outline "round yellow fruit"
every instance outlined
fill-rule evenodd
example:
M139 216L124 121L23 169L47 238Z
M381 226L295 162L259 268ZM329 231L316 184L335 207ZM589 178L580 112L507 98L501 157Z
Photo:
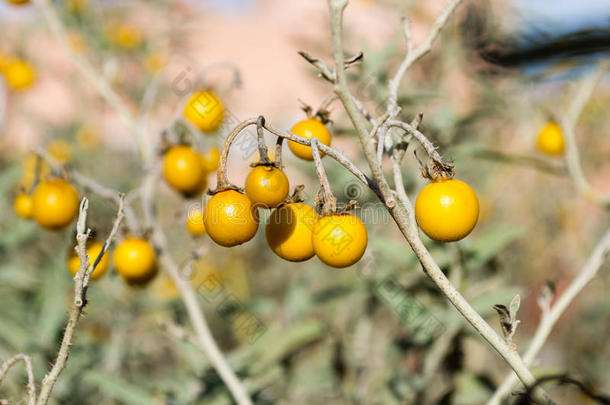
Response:
M33 215L33 202L32 198L28 195L24 193L19 193L14 201L14 210L17 215L22 218L26 219L30 219Z
M206 229L203 220L203 213L201 209L197 208L189 211L186 222L186 226L187 230L191 235L196 236L200 236L206 234Z
M223 121L225 112L223 104L213 91L198 91L191 95L187 101L184 108L184 118L204 133L213 133L220 127Z
M63 179L54 178L40 182L32 194L33 210L33 217L39 225L45 228L53 230L58 230L63 228L70 224L77 216L79 208L79 197L75 188Z
M310 119L303 120L294 125L291 131L294 134L305 139L317 138L322 143L328 146L331 144L331 134L323 123L319 120L315 118L308 118ZM313 160L313 156L310 146L303 145L293 141L289 141L288 145L291 151L298 157L305 160ZM324 154L320 151L321 158Z
M31 86L35 82L36 74L34 67L24 60L16 59L9 59L2 64L2 71L8 88L15 91L23 90Z
M113 42L120 48L127 50L132 50L140 46L144 39L142 31L138 28L134 26L124 24L116 27L111 28L111 32L110 36Z
M300 203L289 203L281 206L273 211L266 226L265 233L268 245L275 254L286 260L294 262L299 262L307 260L314 256L312 236L312 228L319 218L314 209L307 205L299 202Z
M89 268L90 270L97 258L103 249L103 244L95 240L88 241L86 249L89 260ZM93 280L98 279L105 274L109 266L109 255L107 251L102 257L92 273L91 272L90 279ZM74 277L80 268L80 260L73 248L67 260L67 267Z
M358 262L363 255L366 249L368 241L368 236L366 228L359 218L350 214L334 214L321 217L314 225L312 232L312 241L314 252L322 262L332 267L338 268L342 268L350 266Z
M117 246L114 252L113 259L114 265L119 275L130 285L144 285L154 278L157 273L157 265L155 251L149 242L144 239L132 237L124 240Z
M211 198L206 205L204 212L204 225L211 239L218 244L222 246L229 247L245 243L254 237L257 231L258 225L258 215L257 208L253 206L250 200L246 195L234 190L226 190L217 193Z
M22 5L26 4L30 2L30 0L7 0L7 2L12 4L15 5Z
M215 172L218 168L219 163L220 159L220 152L218 148L213 147L201 154L202 167L206 173L211 173Z
M554 156L562 155L564 153L565 147L564 139L561 128L556 122L549 122L539 132L537 139L537 146L543 153Z
M198 191L201 187L202 182L206 182L201 162L201 158L198 153L188 146L183 145L173 146L165 155L163 163L163 174L165 179L170 186L179 191L186 193L192 193Z
M254 205L264 208L273 208L284 202L289 192L289 182L287 177L282 170L272 166L259 165L254 167L246 178L245 189L246 194Z
M436 241L445 242L457 241L468 235L476 225L479 213L479 205L477 196L469 185L459 180L453 179L445 179L432 182L427 185L420 191L415 203L415 214L418 225L427 236Z

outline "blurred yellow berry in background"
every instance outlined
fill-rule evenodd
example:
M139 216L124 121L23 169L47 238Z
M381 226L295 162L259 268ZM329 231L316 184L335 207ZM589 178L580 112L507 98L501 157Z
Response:
M158 52L153 52L147 55L144 60L144 66L147 72L151 75L158 73L165 65L167 61L166 62L166 57L163 52L157 51Z
M203 220L203 211L199 208L192 209L187 213L186 226L189 233L194 236L200 236L205 234L206 232L205 226Z
M220 152L218 148L213 147L201 154L201 159L203 170L207 173L211 173L215 172L218 168L220 157Z
M74 13L81 13L87 8L88 4L88 0L66 0L66 5L68 9L69 10Z
M94 240L89 240L87 243L86 251L89 258L89 268L90 270L98 256L103 251L103 245L101 242ZM90 279L94 280L98 279L105 274L109 266L109 255L107 251L102 257L95 269L91 274ZM75 276L80 267L80 259L74 249L72 248L67 260L67 266L72 275Z
M179 297L179 292L175 284L171 278L166 275L162 275L153 283L152 288L153 293L159 300L163 301L167 301L175 299Z
M216 131L221 125L224 118L224 107L220 99L211 91L198 91L191 95L185 104L184 113L184 117L192 124L204 133L211 133Z
M183 145L177 145L170 148L164 156L163 165L163 174L166 181L173 188L184 193L191 194L198 192L202 187L205 187L205 178L200 155L189 146Z
M66 141L62 139L55 139L50 142L47 146L47 151L49 155L59 162L63 164L69 161L72 155L72 146Z
M26 61L18 58L9 58L4 60L1 66L1 72L8 87L10 89L14 91L18 91L26 89L32 85L36 78L36 72L34 67Z
M100 132L94 125L84 124L78 131L76 135L77 142L82 148L87 149L95 149L100 145L102 137Z
M16 197L14 201L14 210L17 215L22 218L27 219L32 218L33 212L33 204L32 199L29 195L24 193L19 193Z
M7 0L7 2L12 4L15 5L22 5L26 4L30 2L30 0Z
M563 155L565 147L564 140L561 128L556 122L549 122L539 132L537 139L537 146L539 150L546 154L554 156Z
M86 46L86 42L83 36L81 34L72 31L67 34L67 40L69 45L73 52L77 53L81 53L85 50Z
M144 39L142 31L138 28L128 24L122 24L118 25L113 25L108 28L107 36L110 42L120 48L126 50L132 50L138 47L143 43Z

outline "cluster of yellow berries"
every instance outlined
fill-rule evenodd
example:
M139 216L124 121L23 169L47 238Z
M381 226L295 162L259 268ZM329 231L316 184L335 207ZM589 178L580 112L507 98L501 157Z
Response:
M14 211L21 218L34 220L43 228L51 230L59 230L64 229L77 218L79 207L79 195L74 186L63 178L51 175L49 166L35 155L30 155L23 162L24 173L20 183L23 191L18 194L14 201ZM147 240L136 238L127 238L120 243L115 250L113 259L116 270L129 285L139 285L145 283L153 278L157 271L154 249ZM90 259L90 268L102 251L103 244L94 239L87 241L87 253ZM106 273L109 266L108 253L101 258L91 275L91 280L96 280ZM73 248L67 258L67 267L74 276L79 269L80 261Z
M307 260L316 255L325 263L334 267L346 267L358 261L364 253L367 243L367 231L359 218L348 214L336 214L319 217L313 208L296 199L288 199L289 181L286 175L276 162L261 161L252 168L245 181L245 193L231 187L218 190L207 203L204 210L196 209L189 212L186 227L191 234L198 236L207 233L213 241L222 246L229 247L244 243L252 239L258 230L259 220L258 209L273 209L265 231L267 241L272 251L285 260L296 262ZM164 178L169 185L186 196L198 195L206 188L205 175L217 169L220 153L215 147L203 155L186 145L174 145L165 153L163 164ZM191 95L185 105L184 119L204 133L212 133L220 127L224 118L224 105L212 91L200 91ZM309 139L315 137L322 143L330 146L331 134L323 123L314 117L296 123L292 130L294 134ZM311 147L290 141L289 148L297 157L307 160L313 160Z

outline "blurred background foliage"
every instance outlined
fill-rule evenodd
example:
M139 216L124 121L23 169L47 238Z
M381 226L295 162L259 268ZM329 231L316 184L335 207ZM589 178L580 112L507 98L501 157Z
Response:
M193 280L217 341L258 404L374 404L483 404L508 370L430 283L381 204L334 161L325 160L332 186L339 200L358 199L371 239L362 262L344 271L330 270L316 259L296 264L284 262L269 252L262 231L251 243L229 250L187 235L182 224L189 209L201 201L185 200L163 185L158 194L160 216L166 228L174 257L185 264L194 250L206 249L202 257L193 260ZM559 293L577 272L600 234L609 226L607 213L578 197L566 176L562 159L545 157L535 150L535 135L552 113L559 114L570 99L571 82L591 69L598 58L607 57L608 27L593 23L571 28L545 22L559 11L528 9L524 2L481 3L465 2L430 54L407 75L399 98L404 120L424 112L423 130L456 165L458 176L476 189L482 206L479 224L471 236L455 245L425 241L441 267L492 326L500 328L492 304L507 304L517 292L523 296L516 344L524 349L540 318L536 297L546 279L556 282ZM142 172L127 135L112 114L70 67L59 48L46 49L48 33L33 5L17 10L2 6L1 57L15 55L31 63L37 73L33 88L17 92L4 85L0 158L0 360L22 351L34 355L35 376L39 382L56 353L72 295L72 281L65 262L74 237L73 230L48 232L13 215L12 202L31 161L31 148L40 146L78 170L117 190L128 191L138 185ZM55 1L68 30L71 46L99 68L135 112L142 112L155 136L170 125L180 100L173 83L191 54L201 68L217 58L195 52L198 38L205 44L219 40L205 24L241 24L231 40L248 43L244 33L266 28L262 14L302 13L308 26L286 35L287 48L328 56L329 47L324 2L295 11L278 1L101 2L90 0ZM112 271L89 288L89 303L51 403L63 404L230 404L228 393L206 359L194 346L167 333L162 325L177 324L189 328L185 311L171 281L162 273L146 288L130 288ZM365 62L349 71L355 94L373 113L382 108L388 79L401 59L405 48L397 17L409 14L418 40L443 2L353 1L347 12L347 46L351 53L363 49ZM610 392L610 346L604 343L610 331L608 290L608 264L560 321L541 355L537 373L566 372L603 392ZM610 115L606 114L610 99L606 77L585 110L578 128L578 141L586 174L594 186L607 190L610 183ZM210 72L203 83L220 90L233 117L245 118L257 113L257 99L240 100L244 91L252 97L248 69L266 69L246 64L237 50L232 59L245 77L243 89L233 87L229 73ZM353 131L337 104L332 109L334 144L364 168ZM287 100L267 118L288 127L298 116L298 94L285 94L268 81L269 96ZM305 183L309 204L317 189L312 166L284 153L292 184ZM90 221L100 235L107 235L115 208L90 193ZM330 90L300 61L295 62L299 76L285 78L315 89L306 96L321 101ZM16 367L0 386L0 397L15 403L24 395L24 372ZM413 196L424 184L415 158L408 158L404 173L407 190ZM72 94L77 103L58 119L52 105L57 85ZM265 325L255 336L243 328L243 318L225 298L229 297ZM553 387L551 393L569 403L586 403L574 387ZM201 282L213 274L225 287L220 298L207 297ZM369 18L372 27L388 26L387 15L396 22L380 44L361 23ZM252 157L234 157L229 174L239 184ZM198 147L220 146L230 127L212 137L197 137ZM580 1L581 12L597 22L596 1ZM543 163L537 168L510 157L527 156ZM141 104L153 85L156 95L143 112ZM165 15L179 26L160 24L159 17ZM277 34L272 31L254 36L259 40ZM259 93L264 110L269 108L264 94ZM282 65L282 58L261 63ZM583 56L583 42L593 44Z

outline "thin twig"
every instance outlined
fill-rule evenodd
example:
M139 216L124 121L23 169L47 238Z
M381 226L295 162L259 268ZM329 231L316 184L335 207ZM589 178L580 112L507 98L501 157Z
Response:
M555 324L574 299L580 292L596 275L603 263L605 258L610 251L610 230L608 230L598 243L578 275L573 280L563 294L559 297L554 305L542 316L541 321L527 350L524 355L523 359L526 365L530 366L548 338ZM512 374L505 378L502 384L498 387L493 395L489 400L488 405L498 405L503 398L518 381Z
M298 54L317 69L319 72L319 76L332 83L336 82L335 81L335 73L330 70L324 63L317 59L312 57L305 52L299 50Z
M447 5L443 11L434 22L426 38L418 47L414 48L411 37L410 28L410 23L409 19L403 19L404 34L407 42L407 52L395 75L391 78L388 84L389 91L387 112L394 116L400 111L397 105L398 89L403 78L407 70L416 62L431 51L434 42L452 14L462 0L452 0Z
M606 208L610 208L610 195L602 195L589 184L584 174L575 137L575 127L584 108L590 98L593 91L607 67L609 63L602 63L595 73L585 78L580 85L576 93L572 98L566 114L562 116L559 120L566 145L565 156L568 172L578 192L589 200Z
M6 375L10 368L18 362L23 361L25 365L28 381L26 388L27 388L28 400L28 405L34 405L36 401L36 391L32 366L32 360L30 356L22 353L13 356L5 361L0 367L0 383Z

